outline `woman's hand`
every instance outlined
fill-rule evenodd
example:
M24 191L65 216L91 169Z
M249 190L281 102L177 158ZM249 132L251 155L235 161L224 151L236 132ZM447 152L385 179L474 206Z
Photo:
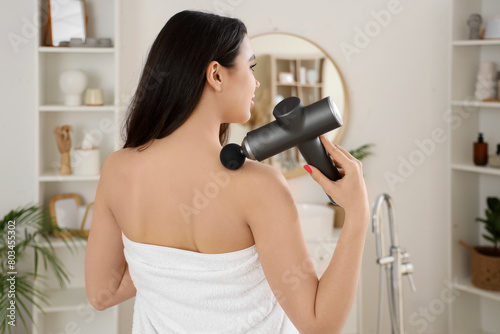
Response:
M321 134L320 139L323 145L332 158L337 168L341 168L339 171L342 178L336 181L329 180L321 171L311 165L307 165L312 169L311 176L336 203L342 207L347 213L353 211L365 210L369 213L369 207L366 188L363 176L362 163L351 155L348 151L337 145L332 144Z

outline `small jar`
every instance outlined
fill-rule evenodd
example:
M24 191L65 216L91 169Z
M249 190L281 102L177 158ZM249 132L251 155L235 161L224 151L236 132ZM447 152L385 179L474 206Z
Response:
M495 155L493 155L489 156L489 167L500 168L500 143L498 144L497 145L497 150Z

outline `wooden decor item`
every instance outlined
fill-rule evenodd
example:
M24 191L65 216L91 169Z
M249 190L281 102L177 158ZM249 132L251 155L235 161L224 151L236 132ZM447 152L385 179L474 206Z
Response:
M56 139L58 148L61 154L60 175L71 175L71 167L70 152L72 143L71 142L71 138L69 132L74 130L71 125L65 125L61 127L57 126L54 130L54 134L56 135Z
M63 229L62 232L55 230L53 233L55 237L65 238L73 236L88 237L89 234L93 211L93 202L83 206L79 195L75 193L67 193L51 196L49 203L49 208L53 226ZM55 204L59 201L64 201L57 204Z

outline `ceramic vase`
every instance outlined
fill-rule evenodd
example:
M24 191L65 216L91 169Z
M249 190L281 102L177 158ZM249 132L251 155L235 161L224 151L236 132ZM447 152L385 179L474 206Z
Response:
M61 91L65 94L64 104L68 106L78 106L82 105L82 95L86 88L88 80L86 75L82 71L76 70L69 70L61 73L59 79L59 83Z
M492 62L481 62L479 72L477 78L475 93L476 98L481 101L489 99L497 99L497 91L498 85L497 76L497 68L496 63Z

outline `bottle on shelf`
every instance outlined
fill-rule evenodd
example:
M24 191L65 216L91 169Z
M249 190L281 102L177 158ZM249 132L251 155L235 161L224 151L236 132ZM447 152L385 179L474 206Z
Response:
M485 141L484 143L483 134L481 133L480 132L477 140L478 141L473 144L473 158L474 164L479 166L483 166L487 165L488 161L488 145Z
M488 165L491 167L500 168L500 143L498 144L497 145L497 150L495 155L491 155L488 160L490 160L489 161Z

